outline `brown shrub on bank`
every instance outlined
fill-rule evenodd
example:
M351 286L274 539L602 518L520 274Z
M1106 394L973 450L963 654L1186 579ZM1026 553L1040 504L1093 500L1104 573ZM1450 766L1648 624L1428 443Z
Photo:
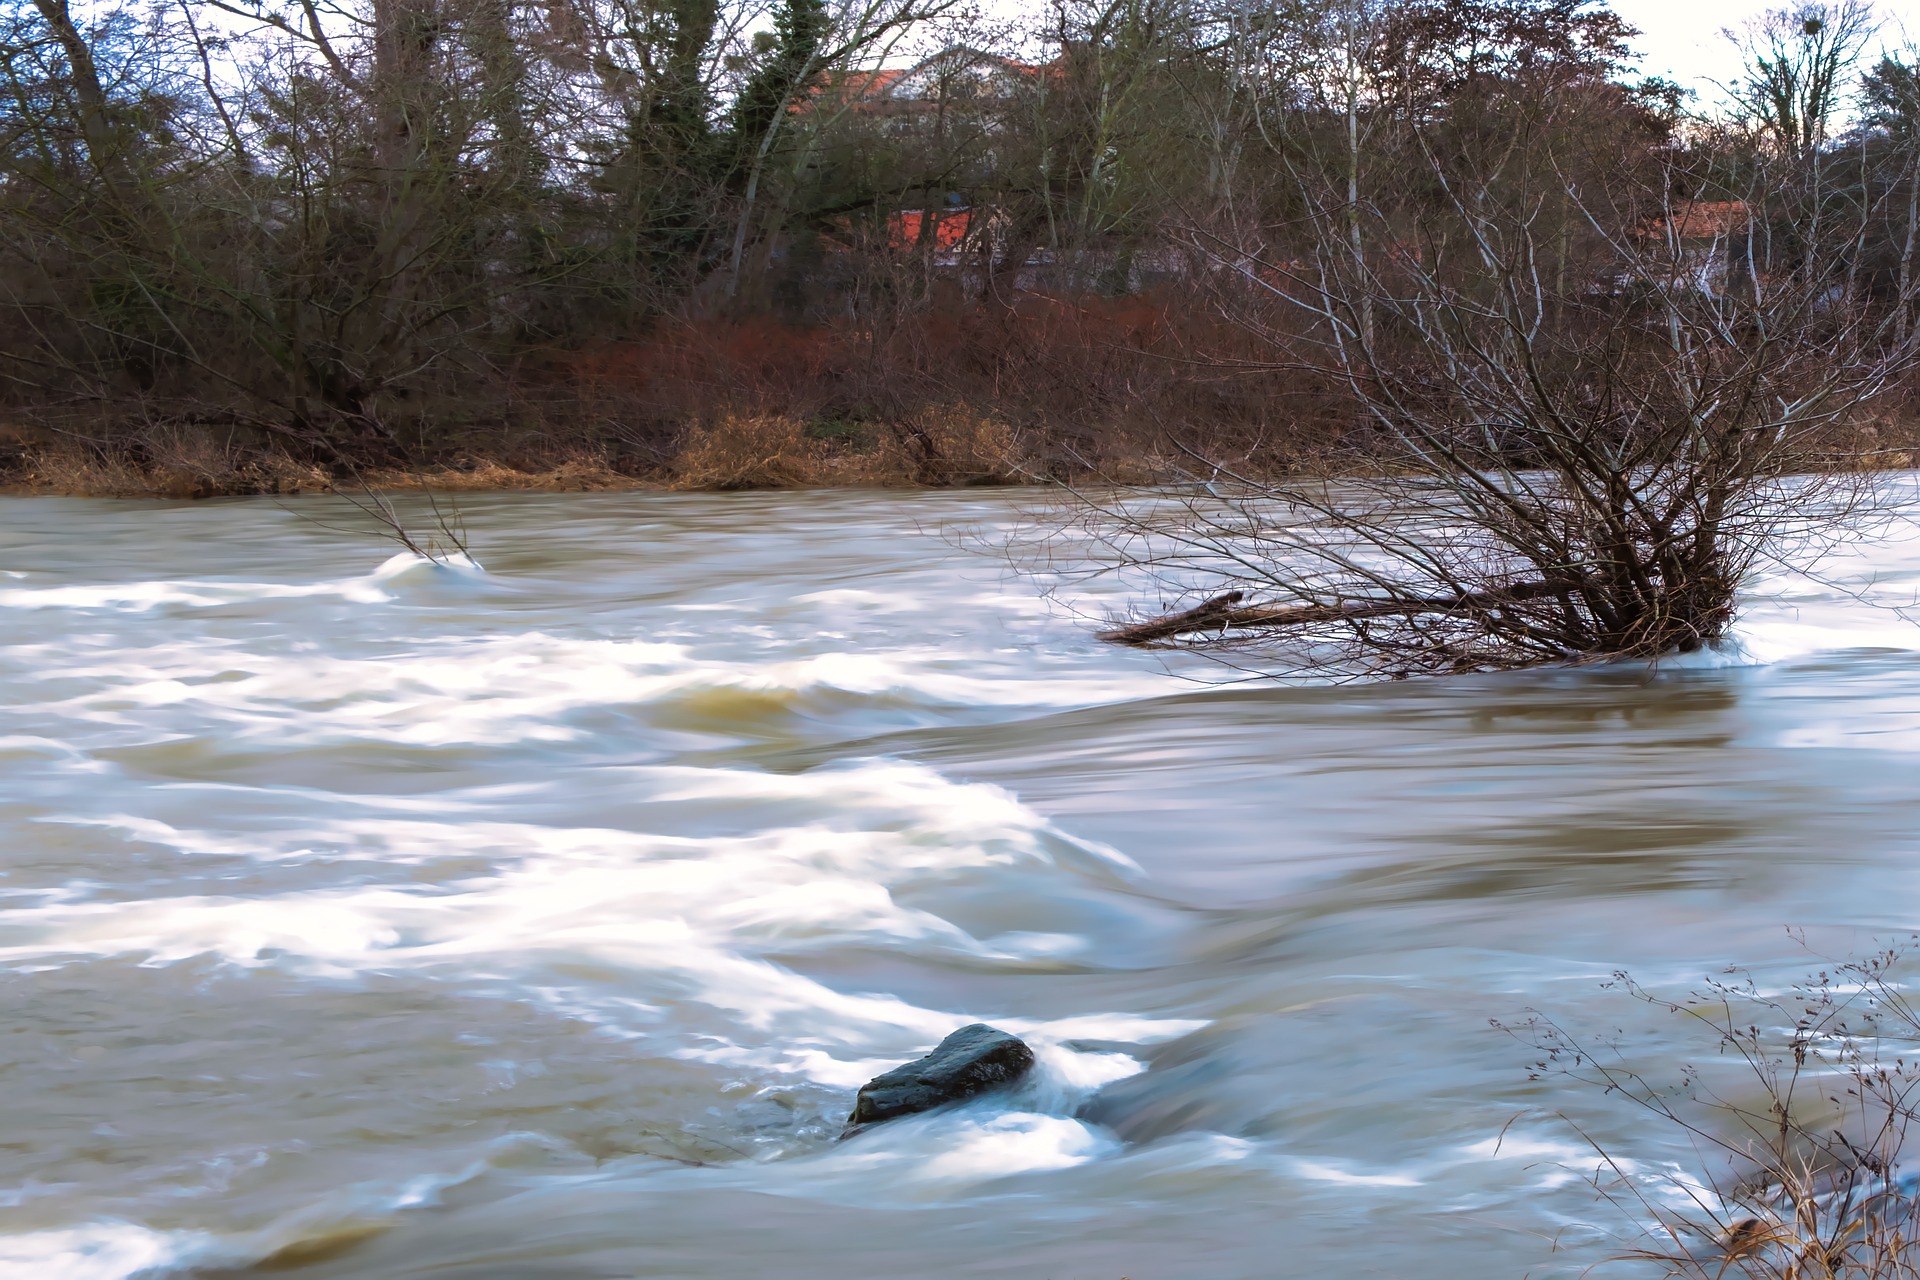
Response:
M1651 1079L1635 1063L1647 1061L1646 1047L1611 1038L1587 1040L1538 1012L1502 1027L1529 1048L1528 1080L1557 1079L1587 1087L1650 1118L1694 1157L1692 1166L1626 1157L1576 1129L1596 1160L1589 1184L1622 1220L1628 1246L1615 1260L1652 1264L1662 1276L1691 1280L1911 1280L1920 1274L1920 1181L1912 1172L1913 1136L1920 1131L1920 1075L1909 1055L1920 1017L1910 998L1913 938L1857 959L1822 960L1819 971L1791 985L1764 984L1730 967L1681 998L1661 996L1618 971L1607 984L1703 1037L1703 1057L1682 1068L1678 1083Z
M1059 480L1149 481L1190 449L1255 471L1326 470L1351 428L1352 410L1317 379L1261 365L1262 353L1202 299L1175 292L1115 297L1032 293L798 325L754 315L662 320L645 336L573 349L533 348L508 365L429 369L416 389L380 399L363 418L294 430L264 410L241 412L153 393L136 402L19 410L39 444L11 455L14 485L73 493L202 495L282 491L360 475L394 484L419 471L459 488L587 488L647 485L699 490L861 484L936 486Z
M62 437L25 444L6 478L20 489L73 496L197 498L267 494L295 494L326 489L330 479L324 470L274 449L242 445L223 433L187 425L171 427L126 440Z
M1033 472L1014 431L1003 422L961 406L935 406L917 412L887 432L877 462L877 472L922 485L939 486L1010 484L1033 480Z
M669 466L671 488L715 491L868 485L945 486L1018 483L1028 477L1013 431L1001 422L958 406L939 406L918 411L898 422L879 424L828 418L807 421L793 415L743 412L724 413L687 431Z
M612 468L604 454L585 452L574 455L562 454L529 462L523 467L510 466L491 458L462 458L450 464L412 470L394 469L371 471L363 478L376 489L427 488L443 492L526 491L551 492L588 492L625 490L641 487L641 482Z
M1198 300L1178 295L1074 296L1027 293L1007 305L991 302L809 327L781 325L762 318L665 323L644 339L530 356L519 369L513 393L551 423L597 424L617 468L682 487L781 485L820 483L973 484L1036 477L1150 480L1188 445L1258 470L1323 470L1352 432L1352 410L1322 379L1272 367L1245 333Z
M673 462L673 488L717 490L792 488L822 484L828 457L826 442L808 436L806 423L790 416L767 414L727 414L712 423L693 428Z
M1171 292L1120 297L1020 294L1009 305L990 301L805 327L754 316L662 322L646 337L571 350L529 350L518 363L491 374L470 370L381 408L377 421L311 444L269 425L242 426L192 405L131 404L96 408L92 419L23 408L15 433L0 427L0 481L25 489L86 494L190 497L309 489L357 474L393 486L422 474L449 488L562 490L654 486L688 489L788 488L821 485L943 486L1047 481L1144 483L1169 477L1200 455L1254 478L1347 473L1369 466L1370 444L1351 396L1325 377L1297 367L1274 368L1273 349L1196 297ZM1878 407L1862 441L1836 441L1836 457L1862 447L1867 465L1912 466L1920 448L1920 373Z

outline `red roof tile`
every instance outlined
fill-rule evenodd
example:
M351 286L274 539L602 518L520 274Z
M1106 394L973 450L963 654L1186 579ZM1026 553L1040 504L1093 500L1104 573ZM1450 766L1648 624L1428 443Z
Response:
M888 216L888 245L895 251L907 251L921 246L923 234L927 234L927 220L930 215L933 221L930 234L932 246L937 249L953 249L959 247L965 240L972 221L973 211L969 209L935 210L931 215L925 210L900 210Z
M1675 205L1671 214L1650 224L1642 234L1663 238L1670 235L1678 240L1720 239L1745 234L1751 220L1747 205L1741 201L1687 201Z

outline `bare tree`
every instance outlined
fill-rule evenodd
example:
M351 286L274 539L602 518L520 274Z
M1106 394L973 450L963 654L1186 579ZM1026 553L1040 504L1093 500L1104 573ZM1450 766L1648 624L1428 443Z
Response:
M1830 136L1835 113L1846 105L1850 90L1847 74L1879 27L1868 0L1818 0L1810 3L1768 11L1741 30L1726 33L1741 46L1745 64L1741 75L1729 87L1736 99L1784 154L1795 157L1816 156Z
M1884 150L1884 179L1896 193L1904 186L1904 201L1895 196L1890 205L1898 221L1890 220L1892 234L1886 237L1893 258L1896 296L1911 297L1915 288L1916 260L1920 258L1920 46L1910 45L1904 49L1887 52L1862 80L1863 151ZM1903 310L1898 318L1902 338L1911 324L1911 311Z
M824 0L781 0L775 12L775 40L765 61L741 87L731 110L739 150L742 190L729 257L728 284L730 295L738 292L745 266L749 233L755 228L763 185L775 156L793 133L800 133L799 145L789 148L793 173L803 168L813 133L792 127L796 107L811 98L824 77L866 61L884 59L915 25L936 19L959 0L848 0L831 12ZM808 111L802 119L817 124L822 114Z
M1282 259L1283 229L1250 246L1198 228L1194 236L1219 264L1220 304L1269 341L1275 368L1318 377L1355 407L1344 482L1264 480L1200 449L1184 447L1184 486L1139 502L1089 496L1080 523L1103 565L1143 578L1164 599L1198 605L1107 631L1114 642L1260 651L1264 669L1398 676L1695 650L1727 633L1742 583L1760 562L1803 559L1846 534L1872 492L1849 450L1860 415L1920 357L1891 305L1870 304L1853 256L1857 228L1831 216L1821 230L1781 226L1805 186L1800 163L1763 168L1737 199L1677 200L1707 176L1683 171L1638 104L1590 68L1548 68L1538 76L1495 76L1451 95L1445 113L1419 113L1402 129L1402 167L1353 201L1344 163L1300 167L1307 232ZM1622 120L1613 138L1568 145L1567 120L1604 110ZM1353 251L1356 218L1368 253Z

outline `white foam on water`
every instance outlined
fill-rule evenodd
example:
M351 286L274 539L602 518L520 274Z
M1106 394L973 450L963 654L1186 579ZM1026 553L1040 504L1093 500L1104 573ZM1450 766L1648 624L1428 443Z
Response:
M1071 1118L1046 1113L984 1110L939 1117L923 1126L900 1131L881 1162L893 1167L889 1176L931 1183L978 1183L1021 1174L1072 1167L1119 1150L1117 1140Z
M1134 868L1113 849L1070 839L996 785L952 782L922 765L882 760L795 776L673 766L627 770L640 808L684 806L747 828L730 836L687 836L489 820L480 800L444 799L451 820L353 813L282 832L197 832L129 814L95 821L185 854L224 853L270 862L346 855L378 865L468 859L475 873L436 884L355 882L276 894L61 898L11 910L0 922L0 961L19 966L101 956L134 956L158 966L202 956L327 979L407 971L438 979L501 985L628 1033L691 1005L708 1011L687 1056L851 1088L972 1017L914 1006L890 994L843 992L785 966L781 957L816 947L882 949L1020 963L1031 949L1002 950L929 909L901 901L903 891L938 902L942 888L993 885L1010 900L1119 891ZM1113 1014L1004 1025L1033 1037L1058 1087L1055 1108L1139 1067L1123 1054L1075 1052L1062 1043L1075 1038L1137 1043L1184 1033L1199 1023Z
M141 1280L198 1265L240 1265L253 1259L228 1248L212 1233L197 1231L161 1231L123 1220L105 1220L64 1227L0 1236L0 1278L7 1280Z
M1146 1068L1138 1059L1120 1052L1075 1050L1063 1042L1071 1037L1061 1035L1059 1025L1015 1019L1005 1028L1023 1037L1035 1052L1035 1067L1013 1096L1011 1104L1047 1114L1072 1115L1093 1095L1107 1085L1141 1073ZM1172 1031L1170 1026L1154 1027L1151 1034L1182 1034L1206 1025L1200 1021L1180 1020L1181 1031Z
M1067 1116L1009 1108L1002 1100L986 1098L946 1110L895 1119L813 1156L769 1164L729 1166L710 1179L774 1194L860 1205L906 1205L968 1198L1025 1175L1069 1169L1118 1154L1122 1144L1110 1133Z
M1662 666L1703 668L1768 665L1818 654L1870 649L1909 652L1920 651L1920 621L1911 620L1892 610L1832 610L1813 620L1775 616L1740 620L1725 641L1695 653L1661 659Z
M369 740L422 747L576 741L603 731L568 722L577 713L666 712L718 731L755 736L792 715L825 715L893 709L919 723L951 709L1078 706L1115 692L1113 679L998 679L955 671L966 660L949 649L927 646L876 653L832 652L792 660L716 659L681 643L584 638L531 630L505 636L430 638L362 657L308 651L240 653L225 645L175 643L62 656L61 676L90 687L41 706L44 713L109 727L141 727L158 715L194 714L204 735L240 742L267 740L290 746Z
M402 550L376 568L370 576L374 581L387 582L409 580L432 581L478 581L485 577L485 569L466 551L441 552L429 557Z
M1163 1018L1111 1013L1097 1013L1070 1016L1036 1023L1011 1018L1003 1025L1010 1030L1045 1028L1047 1033L1061 1040L1106 1041L1142 1045L1161 1043L1198 1030L1209 1024L1204 1020Z
M1551 1190L1577 1182L1585 1183L1610 1170L1627 1173L1636 1167L1632 1161L1621 1158L1607 1159L1588 1147L1584 1147L1567 1140L1517 1133L1506 1133L1463 1146L1456 1155L1458 1163L1470 1165L1504 1161L1519 1163L1532 1177L1532 1185L1541 1190Z
M1348 1166L1329 1161L1296 1158L1290 1161L1292 1172L1303 1180L1355 1187L1383 1187L1404 1188L1421 1186L1423 1179L1407 1173L1371 1173L1355 1170Z
M126 813L100 821L135 839L179 851L247 856L267 865L344 854L397 869L462 856L484 868L467 878L428 885L357 883L269 895L44 901L0 917L0 963L29 966L102 955L134 955L155 966L212 954L232 964L349 981L373 972L479 984L627 1034L650 1031L653 1048L767 1077L849 1090L926 1050L960 1024L988 1020L1028 1039L1039 1066L1017 1090L942 1114L895 1123L793 1169L740 1174L771 1193L870 1200L882 1186L916 1203L963 1197L996 1180L1099 1160L1120 1149L1114 1135L1072 1117L1095 1090L1143 1069L1139 1060L1109 1046L1160 1042L1201 1028L1203 1021L1101 1011L1053 1020L921 1007L886 992L841 991L789 968L781 958L808 947L863 947L1023 964L1034 948L1003 949L900 895L937 904L945 887L974 892L989 884L1007 902L1117 892L1136 872L1115 850L1068 837L999 786L951 781L925 765L883 759L796 775L666 766L619 771L640 816L672 809L727 815L733 836L679 836L609 827L552 827L497 818L530 796L435 796L436 821L421 800L359 800L368 807L279 832L198 830Z
M0 736L0 754L15 754L42 757L70 762L85 762L86 755L69 743L41 736L16 734Z
M188 581L151 581L114 584L25 587L0 590L0 608L33 609L114 610L124 612L142 612L164 606L209 608L249 601L278 600L329 595L365 603L377 603L387 598L367 577L299 585L292 584Z
M1486 1204L1593 1180L1594 1176L1618 1170L1663 1193L1667 1182L1627 1160L1607 1162L1590 1150L1560 1139L1508 1133L1453 1146L1420 1145L1403 1159L1367 1161L1325 1152L1294 1150L1283 1133L1252 1140L1209 1131L1188 1131L1110 1155L1108 1162L1085 1173L1098 1187L1113 1186L1115 1194L1137 1193L1141 1180L1169 1177L1187 1191L1259 1177L1273 1182L1272 1196L1303 1193L1316 1187L1406 1204L1412 1196L1428 1209Z
M302 583L177 579L98 584L70 584L0 589L0 609L67 609L79 611L104 610L135 614L165 607L200 609L247 603L333 597L356 604L381 604L395 599L393 591L417 586L478 585L491 581L479 563L461 551L431 559L403 550L364 575ZM29 576L15 573L16 581Z

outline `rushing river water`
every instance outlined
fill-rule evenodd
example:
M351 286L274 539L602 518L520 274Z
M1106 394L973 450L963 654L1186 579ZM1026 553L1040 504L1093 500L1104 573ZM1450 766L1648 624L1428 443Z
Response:
M1634 1227L1596 1198L1577 1124L1648 1177L1691 1169L1692 1149L1643 1115L1560 1080L1528 1081L1526 1048L1488 1024L1536 1008L1585 1033L1627 1029L1656 1076L1714 1047L1602 985L1616 967L1678 994L1729 962L1781 977L1920 924L1920 628L1859 598L1910 604L1920 583L1914 530L1836 560L1823 581L1765 582L1742 618L1740 649L1705 662L1327 688L1196 684L1211 672L1093 643L1084 624L952 531L1008 529L1020 502L1002 494L497 496L464 503L481 572L436 569L311 523L327 499L170 505L24 499L0 507L0 1277L43 1280L268 1273L310 1278L1003 1277L1061 1280L1578 1275ZM975 1019L1027 1036L1042 1064L1022 1091L834 1142L856 1086ZM1120 599L1079 587L1093 613Z

